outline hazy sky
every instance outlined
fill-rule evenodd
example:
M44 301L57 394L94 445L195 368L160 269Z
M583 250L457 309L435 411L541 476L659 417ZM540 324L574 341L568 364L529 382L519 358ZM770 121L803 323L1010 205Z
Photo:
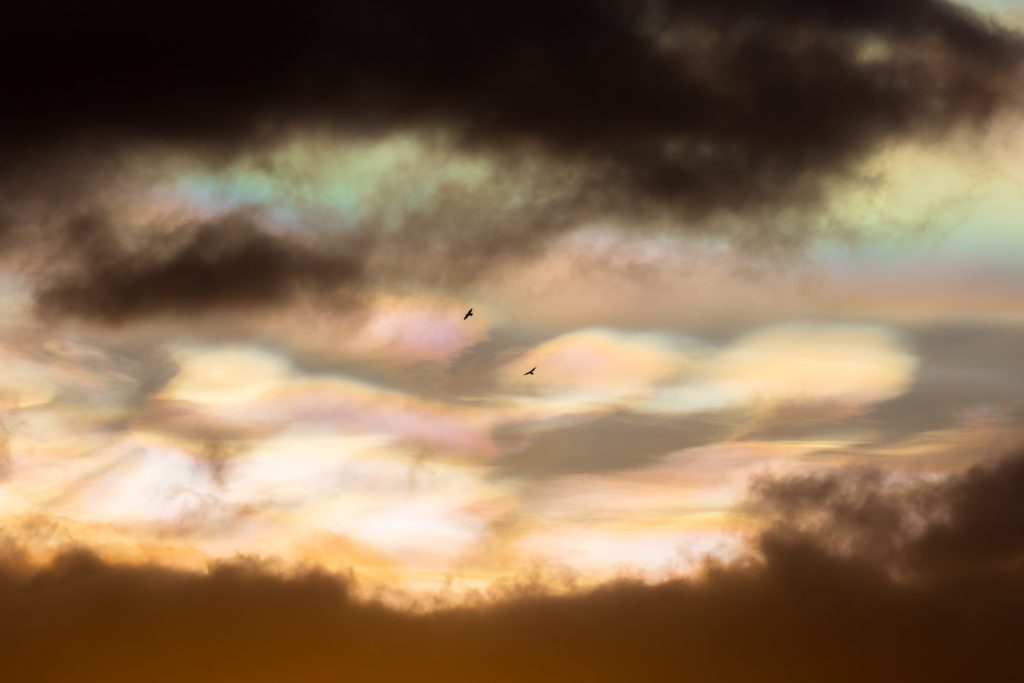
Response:
M657 631L712 614L717 600L757 615L784 598L759 572L807 557L771 543L795 535L834 562L863 561L879 582L917 576L935 593L911 598L853 582L805 587L855 602L844 589L880 595L878 617L911 599L923 629L936 609L963 616L944 594L947 573L983 560L1021 567L1024 480L1015 461L989 464L1024 444L1024 114L1021 110L1024 3L994 0L958 5L934 0L431 3L124 3L105 0L7 8L0 26L5 101L0 114L0 525L7 552L0 597L45 616L49 597L25 598L24 576L92 576L164 595L182 591L183 614L164 618L170 633L206 610L202 591L225 585L224 611L265 589L288 607L260 609L315 633L322 625L301 606L335 590L383 642L420 642L347 593L379 589L458 604L502 585L591 591L551 604L508 599L485 616L475 676L490 668L491 641L557 614L639 620ZM434 636L456 650L477 637L456 611ZM764 657L796 647L804 633L796 615ZM539 653L512 681L558 669L558 655ZM351 573L352 585L292 576L295 569ZM678 616L661 615L650 589L681 600ZM33 651L35 634L14 617L5 627ZM254 565L209 574L207 567L242 556ZM695 673L715 679L717 643ZM604 632L567 639L583 650L605 641ZM650 671L678 671L655 647ZM719 582L702 574L709 556L722 564ZM866 664L852 680L884 679ZM127 657L136 677L146 657Z

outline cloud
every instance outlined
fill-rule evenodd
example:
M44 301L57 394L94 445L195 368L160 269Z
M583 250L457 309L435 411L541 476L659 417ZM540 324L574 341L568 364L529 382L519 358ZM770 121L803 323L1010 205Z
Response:
M978 131L1016 101L1023 48L1018 35L960 7L938 0L828 4L733 2L727 12L707 1L574 2L554 8L531 0L493 12L464 0L428 9L416 3L309 1L265 4L179 2L146 5L56 3L13 11L0 31L0 59L22 65L6 84L9 104L0 115L0 180L5 246L86 209L117 213L126 194L136 202L170 177L233 178L252 187L218 206L228 215L204 217L209 226L180 226L176 248L163 244L167 226L153 226L131 244L79 235L99 259L37 286L40 311L115 325L143 318L287 303L298 292L317 295L366 288L365 269L387 282L455 286L491 273L507 259L540 252L550 239L582 225L611 221L633 231L654 225L689 234L714 234L760 250L790 251L829 221L802 220L803 209L824 207L835 188L858 177L864 161L893 142L931 141L957 130ZM336 222L347 229L316 243L241 224L229 211L262 204L308 223ZM375 154L365 174L354 166L338 176L347 186L313 182L293 193L298 178L333 177L320 161L348 145L370 150L378 143L394 152ZM296 156L295 144L315 149Z
M699 342L681 337L651 333L618 331L613 329L593 328L568 333L542 343L510 360L498 371L500 379L511 393L525 396L527 401L555 406L590 405L595 407L610 406L647 397L653 386L685 375L698 367L703 349ZM536 375L525 377L524 373L537 366Z
M400 363L412 363L418 361L434 361L451 359L486 337L486 323L482 321L468 326L463 319L464 307L461 302L436 300L421 296L408 298L386 297L374 303L374 310L368 313L357 332L344 343L353 354L383 358ZM339 342L336 338L333 342L337 347Z
M919 361L904 345L898 334L884 327L858 324L786 323L758 329L733 341L713 355L693 380L664 387L642 408L653 411L689 412L759 405L819 404L857 410L874 403L898 396L911 386Z
M867 325L844 325L782 324L758 330L736 341L715 358L707 380L727 393L733 392L751 398L764 398L772 400L845 401L861 404L875 402L898 395L907 389L918 366L917 358L906 349L898 335L885 328Z
M207 348L180 349L177 354L177 361L181 369L161 392L162 398L210 404L234 404L257 398L270 391L281 388L289 379L290 369L288 360L271 352L247 346L216 346Z
M242 214L231 214L207 222L177 227L159 244L147 243L140 249L129 248L111 225L100 217L88 216L67 225L67 243L77 246L82 261L49 276L38 283L37 306L44 315L65 315L114 324L149 316L198 315L221 308L253 308L286 301L297 295L329 295L346 283L359 278L360 263L344 254L332 253L333 249L273 235Z
M1022 416L1018 384L1024 380L1024 367L1015 351L1024 340L1024 331L1017 325L947 325L920 326L910 333L916 353L921 357L920 371L911 391L873 407L870 416L880 427L879 442L885 444L923 432L943 428L959 415L979 410L991 411L994 417L1004 411L1012 426L1020 423Z
M801 3L732 2L727 12L712 2L575 2L555 8L534 1L493 13L467 1L429 9L408 1L381 7L373 2L237 4L160 3L143 9L111 4L87 8L72 4L20 9L5 22L3 59L34 55L10 81L1 142L8 151L88 141L146 141L233 150L270 141L292 130L326 128L366 135L413 127L448 127L464 148L505 151L524 147L597 173L598 177L641 198L698 211L800 200L819 190L816 172L838 172L888 138L984 122L1009 95L1021 48L1013 36L962 8L936 0L916 0L893 8L881 2L833 3L828 9ZM34 50L40 40L61 48L47 53Z
M497 436L503 448L503 454L492 463L503 474L515 477L551 477L580 472L595 472L642 467L658 460L670 452L702 445L727 437L732 429L728 423L710 416L647 416L624 411L613 411L550 427L535 434L530 434L531 425L511 425L497 430Z
M806 440L829 435L846 435L836 447L836 455L856 453L860 458L892 461L895 456L904 464L949 470L1008 449L1021 442L1023 411L1018 388L1024 379L1024 370L1015 351L1024 340L1019 325L948 323L911 326L900 333L919 360L913 380L902 393L849 412L825 405L791 404L764 410L761 420L752 420L745 437ZM807 415L808 409L821 414Z
M970 576L1018 580L1024 563L1024 531L1020 523L1021 512L1019 494L1024 488L1024 456L1020 454L982 462L959 474L925 483L917 479L902 478L863 467L756 482L749 510L759 516L767 527L759 540L763 543L810 541L839 556L857 558L911 582Z
M1019 630L1024 626L1024 587L1021 576L1024 536L1019 522L1024 491L1024 457L1019 455L932 483L891 481L876 474L849 471L761 482L755 501L766 522L743 559L710 565L701 575L651 584L622 580L558 595L530 583L513 585L491 599L421 613L356 598L352 580L313 570L287 573L251 559L218 564L205 573L106 563L83 551L70 552L39 568L9 550L0 570L0 618L4 673L17 680L235 680L253 682L298 678L309 682L339 679L410 680L678 680L812 681L1003 680L1016 672Z
M224 495L231 501L263 511L267 516L288 522L286 533L292 537L298 534L308 535L311 529L341 535L379 553L416 567L421 575L439 566L444 567L480 538L491 507L502 509L507 494L496 484L488 483L479 469L433 461L414 462L404 450L386 437L343 437L293 432L264 441L234 467ZM260 544L243 543L246 549L262 548ZM281 543L272 535L263 541Z
M472 406L431 399L336 373L311 372L294 365L288 357L271 349L239 344L181 346L175 355L181 371L137 413L135 426L144 430L179 436L208 436L212 438L260 438L285 430L334 430L346 434L371 434L395 440L421 454L428 453L435 457L474 460L493 456L496 447L489 432L494 422L505 417L501 410L488 411Z
M911 387L919 362L898 333L886 327L865 324L810 322L764 326L719 346L683 335L596 328L569 333L541 343L506 362L497 372L510 404L520 413L522 424L510 425L513 434L518 427L563 426L567 420L593 417L603 412L630 410L640 414L712 415L717 422L697 431L706 434L753 417L762 422L772 422L775 413L809 421L841 418L860 413L870 405L899 396ZM522 373L536 365L537 374L525 378Z
M645 466L676 451L724 440L761 437L775 429L785 434L811 426L845 424L881 403L894 400L912 387L920 362L897 331L877 325L806 322L764 326L718 346L679 334L626 331L598 328L569 333L543 342L505 363L497 373L505 395L493 401L504 409L495 434L503 452L494 464L502 473L518 477L543 478L579 472L599 472ZM523 372L537 365L537 375L523 377ZM834 445L836 438L818 437Z

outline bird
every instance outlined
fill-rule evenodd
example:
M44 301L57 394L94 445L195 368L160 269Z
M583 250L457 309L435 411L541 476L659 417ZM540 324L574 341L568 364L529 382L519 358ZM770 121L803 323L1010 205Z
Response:
M523 374L526 375L533 375L535 370L536 370L536 366L529 371Z
M469 317L473 316L473 310L471 307L465 314L463 319L465 320Z

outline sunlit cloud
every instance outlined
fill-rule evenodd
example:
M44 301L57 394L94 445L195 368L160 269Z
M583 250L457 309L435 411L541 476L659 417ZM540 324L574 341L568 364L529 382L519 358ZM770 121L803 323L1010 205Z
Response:
M284 385L289 379L289 364L287 360L270 352L256 348L227 346L181 350L178 356L179 372L162 392L161 396L171 400L182 400L216 406L237 404L263 395Z
M488 433L494 417L476 408L450 405L387 389L340 375L307 373L291 366L288 360L270 351L250 348L218 347L186 350L178 357L182 370L157 398L191 403L199 415L224 422L227 433L233 427L246 426L257 433L261 428L273 431L289 426L336 430L340 433L379 435L431 450L437 456L483 457L492 454L494 446ZM159 425L151 422L148 427L159 430Z
M637 572L648 577L692 570L708 557L727 558L738 549L746 521L735 514L736 501L741 500L751 475L769 473L782 474L821 467L807 458L828 449L833 443L780 443L750 442L725 442L706 447L685 449L667 455L661 463L611 474L570 475L545 482L532 489L517 532L504 540L515 552L566 565L589 575L596 573L607 576L620 572Z
M798 323L762 328L720 346L679 335L590 330L568 334L542 344L516 357L501 369L503 383L520 404L549 409L552 414L625 407L646 411L688 413L769 404L798 403L822 403L850 407L864 406L902 394L913 380L918 361L896 333L881 326L822 323ZM531 367L537 367L536 375L522 376Z
M400 299L390 297L382 299L348 343L354 351L373 356L380 356L397 361L435 361L448 360L485 338L487 326L479 314L470 324L463 320L465 306L458 302L431 300L424 297Z
M862 406L897 396L909 387L917 367L917 360L896 335L882 327L859 325L809 324L790 324L761 329L734 341L716 353L708 362L697 380L664 388L645 408L655 410L685 412L767 403L833 403L842 406Z
M717 355L706 376L708 381L729 395L766 399L851 402L857 404L875 402L898 395L909 386L917 366L916 359L894 332L875 326L793 324L764 329L743 337Z
M179 527L188 528L196 518L206 524L218 511L216 503L217 483L210 470L188 452L135 439L127 439L112 447L103 457L106 462L83 476L70 483L45 506L49 512L86 521L173 531Z
M697 341L676 336L620 331L599 328L573 332L545 342L515 357L500 369L500 378L510 395L519 397L520 404L549 410L553 413L594 410L626 405L648 398L657 385L694 373L700 366L704 345ZM527 377L524 373L535 367L536 373Z
M652 580L694 572L706 557L734 558L758 521L747 505L753 482L867 465L909 481L950 474L1024 444L1024 120L1021 115L1022 16L1014 0L893 3L705 3L612 0L487 20L483 3L290 3L222 12L185 1L129 12L46 6L9 13L0 30L20 77L8 79L0 150L0 573L8 544L40 563L68 545L88 548L111 560L200 570L237 556L286 567L351 572L359 585L451 596L550 570L583 587L624 574Z
M468 304L444 296L412 295L399 296L382 293L362 302L358 310L334 309L315 305L295 306L286 311L271 313L261 318L257 330L300 354L328 361L356 360L381 366L433 363L451 360L488 337L488 316L480 315L469 321L462 320Z

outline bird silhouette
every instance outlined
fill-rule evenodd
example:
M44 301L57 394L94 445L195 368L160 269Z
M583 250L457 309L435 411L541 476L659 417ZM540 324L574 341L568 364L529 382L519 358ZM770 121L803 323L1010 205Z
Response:
M536 366L529 371L523 374L526 375L533 375L535 370L536 370Z
M465 320L469 317L473 316L473 310L471 307L465 314L463 319Z

